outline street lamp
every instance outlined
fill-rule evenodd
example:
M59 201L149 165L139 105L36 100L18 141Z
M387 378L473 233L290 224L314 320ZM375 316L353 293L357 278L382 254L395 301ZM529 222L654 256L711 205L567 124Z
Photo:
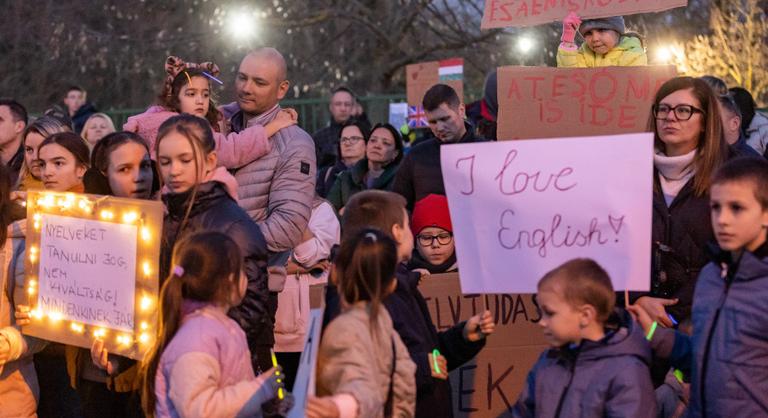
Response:
M227 30L234 39L238 41L247 41L253 38L256 34L257 30L258 14L255 12L248 12L244 10L233 11L228 12L227 26Z

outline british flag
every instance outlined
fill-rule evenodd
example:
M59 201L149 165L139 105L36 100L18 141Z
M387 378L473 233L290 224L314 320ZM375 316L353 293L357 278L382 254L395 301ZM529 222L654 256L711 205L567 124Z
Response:
M428 127L427 117L422 106L412 106L408 105L408 124L409 128L417 128Z

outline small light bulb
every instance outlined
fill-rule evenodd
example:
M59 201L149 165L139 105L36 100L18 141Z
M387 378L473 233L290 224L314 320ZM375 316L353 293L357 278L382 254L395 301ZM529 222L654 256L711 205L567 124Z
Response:
M150 276L151 272L152 272L150 263L148 262L150 261L144 261L143 266L143 271L145 276Z
M149 326L147 322L143 321L140 324L140 328L143 332L144 331L148 330Z
M137 213L132 211L133 212L128 212L124 214L122 218L123 222L129 224L134 222L138 219L138 215Z
M50 319L54 322L57 322L63 319L63 315L61 313L57 312L53 311L55 312L51 312L48 314Z
M140 310L144 311L149 309L151 307L152 303L152 302L151 298L147 296L143 296L140 301Z
M142 227L141 230L141 238L145 241L149 241L151 237L151 235L148 227Z
M145 333L141 333L139 337L139 342L143 344L147 344L150 340L150 337L148 333L144 332Z
M106 334L106 330L102 328L98 328L93 331L93 336L97 338L103 338Z
M81 324L73 322L70 326L71 330L79 334L81 334L83 333L85 329L83 324Z
M114 213L108 210L102 210L100 213L100 215L101 219L106 220L112 220L114 217Z
M38 319L42 319L44 315L44 313L39 309L35 309L31 311L30 310L30 315L35 318Z

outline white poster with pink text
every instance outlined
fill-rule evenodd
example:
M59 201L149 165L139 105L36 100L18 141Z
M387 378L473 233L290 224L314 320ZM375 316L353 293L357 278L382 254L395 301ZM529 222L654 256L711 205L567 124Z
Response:
M650 133L591 137L510 141L448 145L441 148L442 171L453 225L463 293L535 293L538 281L544 274L568 260L576 258L592 258L605 268L611 277L615 290L648 291L650 286L653 156L653 139Z

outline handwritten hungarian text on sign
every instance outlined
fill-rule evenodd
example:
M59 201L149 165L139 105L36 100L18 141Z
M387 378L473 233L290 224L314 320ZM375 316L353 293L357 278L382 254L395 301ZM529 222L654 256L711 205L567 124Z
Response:
M537 67L503 67L498 70L499 123L498 139L526 139L560 137L564 135L573 136L585 136L645 132L655 93L662 84L675 76L677 72L673 66L649 66L645 67L608 67L589 69L543 68Z
M481 25L481 29L487 29L505 27L517 27L537 25L562 20L571 11L575 12L583 19L590 19L662 11L687 5L687 0L486 0L484 13Z
M42 218L38 301L39 307L48 312L58 312L64 319L131 332L134 328L134 307L137 226L45 214Z
M649 290L652 181L652 135L647 133L614 136L450 145L441 149L442 170L452 219L472 219L473 222L455 222L454 231L464 293L535 293L538 280L548 271L573 258L588 257L597 260L610 274L616 289Z

